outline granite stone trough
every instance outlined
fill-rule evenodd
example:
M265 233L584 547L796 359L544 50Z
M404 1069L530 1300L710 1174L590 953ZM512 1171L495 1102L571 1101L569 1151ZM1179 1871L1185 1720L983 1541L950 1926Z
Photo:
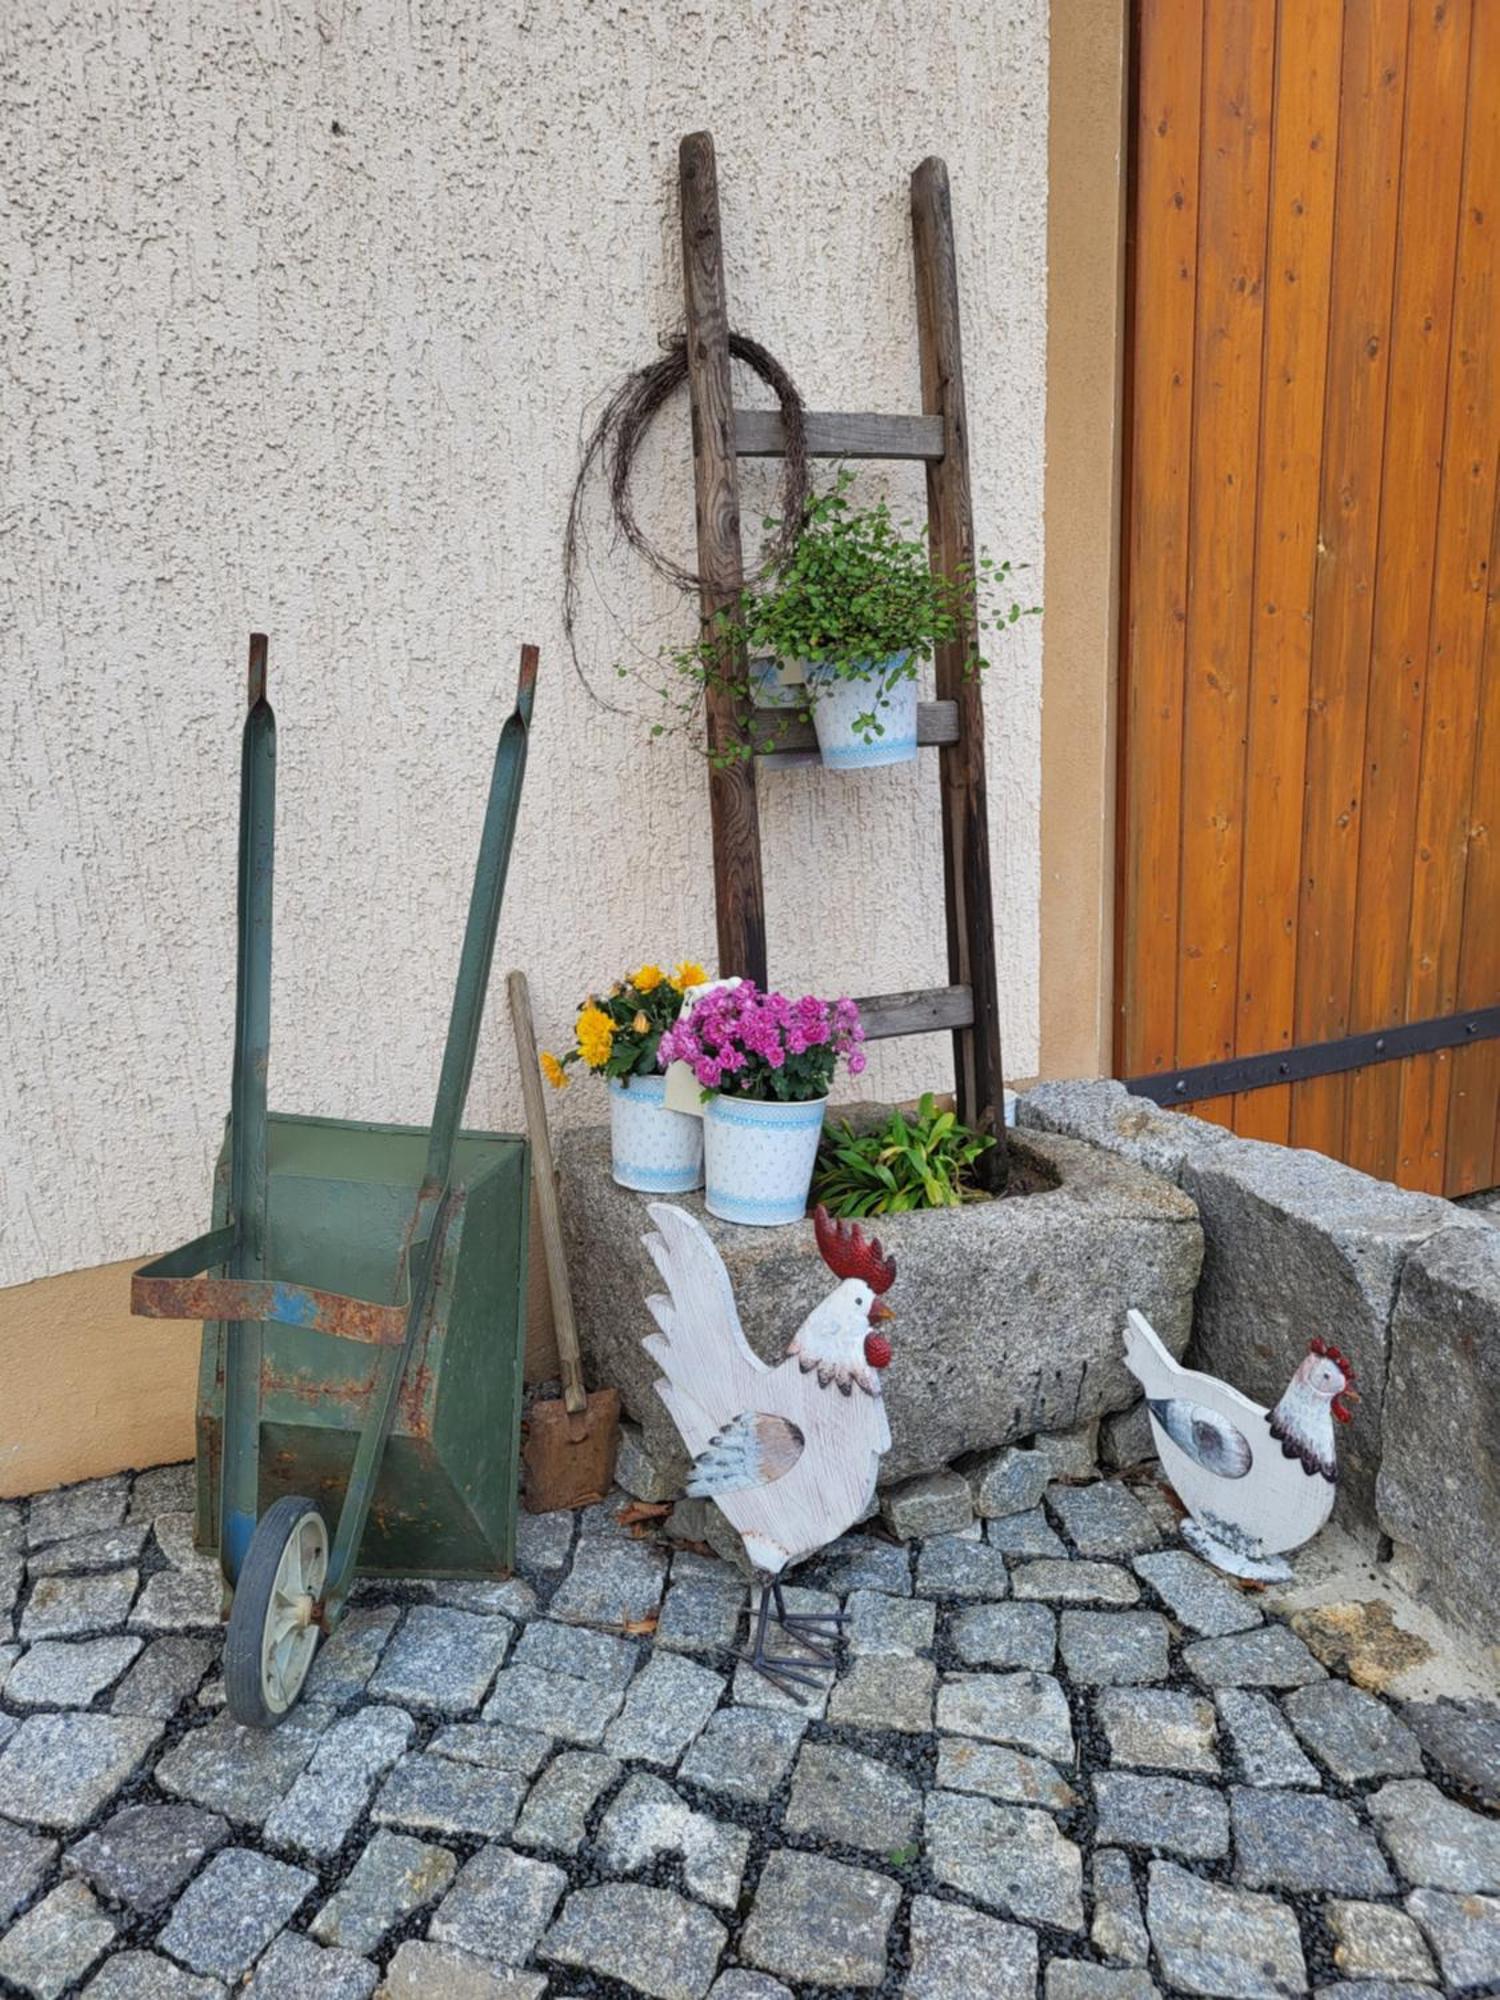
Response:
M884 1217L872 1226L898 1265L890 1333L895 1357L884 1378L894 1444L881 1469L885 1487L1039 1433L1071 1431L1133 1404L1140 1392L1123 1365L1121 1333L1127 1305L1143 1309L1175 1355L1187 1344L1203 1241L1193 1200L1161 1176L1092 1146L1052 1134L1029 1133L1016 1140L1016 1151L1054 1185L1041 1192L948 1210ZM650 1227L648 1197L617 1187L610 1178L608 1132L591 1127L569 1140L562 1162L562 1203L575 1305L590 1380L616 1386L665 1479L681 1481L688 1465L674 1429L653 1389L658 1370L640 1343L654 1327L642 1301L661 1284L640 1240ZM749 1344L767 1361L778 1361L798 1323L833 1283L816 1250L811 1220L781 1228L746 1228L706 1216L700 1195L674 1198L704 1222L725 1259Z

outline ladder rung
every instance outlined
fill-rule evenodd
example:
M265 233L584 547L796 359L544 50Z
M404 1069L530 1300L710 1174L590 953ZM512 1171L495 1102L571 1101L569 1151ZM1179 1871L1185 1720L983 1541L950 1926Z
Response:
M857 1001L867 1040L963 1028L974 1024L972 990L967 986L949 986L862 998Z
M810 457L938 461L944 457L944 419L938 414L810 413L805 416L806 447ZM784 431L780 411L735 409L735 450L740 457L775 457L784 453Z
M939 746L957 743L960 735L957 701L949 700L918 703L917 739L920 746ZM813 723L791 715L784 722L772 721L767 712L761 711L768 725L766 742L757 746L757 755L785 751L812 750L817 746Z

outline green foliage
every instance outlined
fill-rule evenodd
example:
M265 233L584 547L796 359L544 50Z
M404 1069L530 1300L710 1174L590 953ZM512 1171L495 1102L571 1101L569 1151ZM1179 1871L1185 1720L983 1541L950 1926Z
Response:
M965 672L979 672L989 664L980 649L984 633L1008 627L1040 609L1010 599L1014 566L983 553L948 576L932 569L926 528L894 519L884 499L861 509L848 498L854 475L842 470L831 489L811 501L794 551L763 583L744 589L735 610L721 612L693 645L662 649L660 696L670 713L652 726L653 737L693 724L705 689L718 686L731 691L742 724L738 739L712 747L711 756L720 765L774 746L778 733L792 715L807 719L820 682L858 680L870 687L870 706L853 723L865 743L885 733L880 714L898 683L912 678L939 648L960 640L966 647ZM743 657L805 663L810 670L807 703L802 707L756 710L733 662ZM773 534L782 524L770 517L762 524Z
M826 1132L815 1167L811 1193L836 1217L858 1218L930 1208L951 1207L983 1197L973 1178L974 1164L995 1141L961 1124L953 1111L937 1111L932 1092L920 1099L915 1122L897 1110L878 1132L857 1136L846 1122Z

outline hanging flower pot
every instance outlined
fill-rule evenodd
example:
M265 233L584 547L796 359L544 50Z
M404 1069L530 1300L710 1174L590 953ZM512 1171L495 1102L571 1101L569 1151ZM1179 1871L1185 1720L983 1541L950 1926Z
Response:
M790 1223L804 1215L823 1122L824 1106L839 1059L846 1058L852 1075L864 1071L863 1034L856 1005L846 997L831 1002L808 996L795 1000L781 993L764 994L750 981L707 992L661 1040L661 1062L687 1062L704 1094L705 1201L709 1212L725 1220L761 1227Z
M801 1102L763 1101L715 1093L705 1102L703 1124L706 1183L705 1202L709 1212L725 1220L758 1227L794 1223L804 1216L823 1125L825 1098Z
M656 1194L681 1194L698 1188L703 1182L704 1132L702 1119L666 1108L666 1078L661 1075L609 1080L611 1111L612 1179L623 1187Z
M853 662L837 673L830 665L810 665L807 669L807 689L812 698L813 721L824 766L837 770L857 770L914 761L917 755L917 683L908 652L899 652L882 660Z
M749 661L748 668L754 703L757 708L774 710L799 709L807 702L806 675L801 663L785 663L773 657L758 657Z
M884 498L856 507L849 493L855 477L846 470L805 508L795 540L733 602L715 613L686 645L664 646L658 654L665 710L650 726L653 738L679 728L698 728L699 697L705 692L726 698L742 727L711 742L709 756L721 768L751 754L783 762L806 761L811 752L776 749L787 711L811 711L823 763L833 769L856 770L913 761L917 752L917 673L943 654L950 674L977 675L985 666L984 634L1007 628L1038 609L1009 600L1014 567L981 551L944 569L934 568L927 533L894 518Z

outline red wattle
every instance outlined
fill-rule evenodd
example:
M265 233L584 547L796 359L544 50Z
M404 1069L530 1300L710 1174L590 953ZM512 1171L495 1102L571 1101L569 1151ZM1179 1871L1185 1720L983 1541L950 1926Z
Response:
M881 1335L871 1333L866 1336L864 1346L865 1359L868 1365L877 1369L883 1369L889 1365L894 1354L890 1342Z

